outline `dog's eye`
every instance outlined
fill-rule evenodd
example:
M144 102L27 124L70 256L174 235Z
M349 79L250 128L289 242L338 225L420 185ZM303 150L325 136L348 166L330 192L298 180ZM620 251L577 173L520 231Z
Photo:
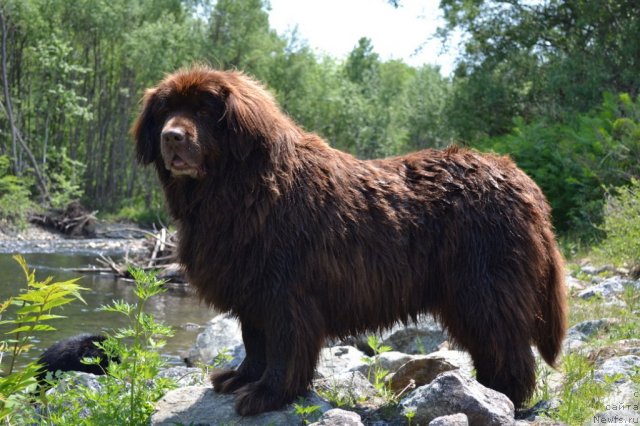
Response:
M196 115L199 117L203 117L207 116L207 109L203 108L201 108L196 111Z

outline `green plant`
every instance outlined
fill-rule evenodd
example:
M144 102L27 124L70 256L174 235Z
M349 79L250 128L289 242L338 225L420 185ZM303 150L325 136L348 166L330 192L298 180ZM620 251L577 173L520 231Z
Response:
M402 395L409 390L415 388L415 383L412 381L403 389L396 393L392 391L386 378L390 372L382 367L379 360L379 355L392 350L391 346L385 345L375 336L368 336L367 340L368 346L374 351L374 357L362 359L369 365L368 374L368 379L374 386L380 395L386 402L387 408L394 407L397 405Z
M145 303L152 297L164 291L163 283L152 274L138 270L130 270L136 284L134 292L138 300L133 304L122 301L115 301L109 305L102 307L103 310L126 316L130 322L130 326L116 330L101 346L109 355L119 357L120 362L111 364L108 369L108 375L99 377L100 391L94 391L80 384L71 384L62 392L55 392L47 399L43 417L48 424L63 425L133 425L148 424L155 402L176 385L171 379L156 377L165 363L158 351L165 343L161 338L173 334L170 328L159 323L151 316L144 312ZM98 360L85 360L90 363Z
M320 414L319 410L321 406L317 405L304 405L305 403L304 399L300 398L297 403L293 403L295 414L301 417L305 425L317 420Z
M70 158L67 153L66 146L58 150L53 150L47 163L47 175L50 181L50 194L52 207L57 208L65 208L71 201L79 199L83 196L84 192L82 188L82 180L86 167L82 162Z
M165 225L172 222L164 206L164 202L161 195L155 190L149 199L144 199L141 197L125 201L118 211L109 214L107 218L111 220L128 220L136 223L142 226Z
M560 392L560 397L562 401L557 412L557 419L572 425L575 424L582 424L596 413L604 409L603 399L606 394L610 384L595 380L593 364L583 355L575 353L571 353L563 357L562 366L563 371L565 374L565 379Z
M539 358L536 358L536 375L537 381L535 390L533 395L527 405L533 405L539 401L548 401L551 397L551 391L549 383L549 379L553 371L546 363Z
M325 387L317 388L316 390L318 394L323 398L330 402L333 406L338 407L354 407L358 402L351 392L342 388L335 383L333 383Z
M233 360L233 355L229 352L228 348L225 347L220 350L216 355L213 360L212 365L215 368L219 368Z
M383 344L376 336L372 335L367 337L367 343L374 353L374 357L362 359L369 364L369 366L367 379L371 382L381 395L386 399L390 399L391 395L390 391L384 380L384 379L390 372L382 367L379 361L379 355L383 353L391 351L392 347Z
M33 397L28 392L35 385L39 367L36 363L32 362L18 371L16 362L18 358L32 347L31 343L37 333L55 330L48 322L55 319L64 318L64 316L52 314L52 310L76 300L84 301L81 296L80 292L86 289L77 284L77 279L60 282L54 282L50 276L43 281L36 280L35 271L29 271L28 267L24 258L20 256L13 256L24 272L26 283L26 289L20 294L0 303L0 326L8 326L10 330L2 332L2 340L0 340L0 371L3 375L0 379L0 421L6 424L24 423L33 418L33 412L30 408L29 400ZM7 371L3 369L4 352L9 352L11 357ZM14 318L3 319L3 315L9 312L11 307L15 308L15 312L10 312Z
M625 264L634 265L640 263L640 220L640 181L632 178L628 186L619 187L611 191L616 195L609 196L608 201L604 209L604 222L601 227L607 236L595 251L597 255L609 262L620 265Z
M415 416L417 411L415 407L411 407L406 410L405 409L404 415L407 420L407 425L410 426L411 426L413 419Z
M31 178L14 176L11 172L11 160L5 155L0 155L0 227L7 226L22 229L26 227L27 223L26 219L28 212L35 209L35 205L31 200L31 193L29 189L32 183Z

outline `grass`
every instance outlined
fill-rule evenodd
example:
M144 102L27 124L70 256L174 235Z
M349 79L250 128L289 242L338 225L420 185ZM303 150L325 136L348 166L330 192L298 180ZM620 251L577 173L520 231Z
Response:
M603 354L609 353L616 348L616 342L627 339L640 339L640 292L632 286L627 286L618 298L625 303L621 305L604 303L603 298L595 297L585 301L572 293L570 300L570 309L569 322L571 326L584 321L605 318L615 318L616 321L601 329L587 339L583 349L563 355L559 363L562 376L561 382L555 386L550 382L554 371L540 362L537 369L538 385L530 405L538 401L555 399L559 401L557 409L547 415L554 420L563 422L569 425L581 425L591 420L596 413L605 411L604 399L610 394L616 377L606 377L604 381L597 381L594 377L598 359ZM581 272L579 266L569 264L568 268L577 278L588 282L592 277ZM631 377L636 386L640 391L640 379ZM603 272L603 276L609 276L611 272ZM611 350L599 351L600 348Z

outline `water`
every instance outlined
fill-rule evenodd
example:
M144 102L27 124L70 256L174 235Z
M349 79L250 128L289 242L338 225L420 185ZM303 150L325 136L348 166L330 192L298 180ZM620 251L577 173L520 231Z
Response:
M131 303L136 301L133 291L134 283L119 279L111 275L85 274L74 272L73 269L87 267L91 265L100 266L96 261L97 254L86 250L58 252L43 252L25 253L26 247L21 247L21 253L31 270L35 269L38 281L51 276L57 281L80 277L79 284L89 290L81 293L86 303L74 302L63 306L53 313L66 316L64 319L56 319L49 323L58 330L47 332L39 332L34 343L35 347L24 356L29 359L35 359L49 346L56 341L83 332L93 333L108 332L127 325L127 319L121 314L102 312L98 308L115 300L124 300ZM151 314L159 321L171 326L174 330L175 335L167 340L167 344L162 350L172 364L181 364L182 355L192 346L199 331L193 324L203 325L217 314L202 304L186 287L167 291L150 299L147 303L145 311ZM10 253L0 253L0 302L17 293L25 287L25 278L21 269ZM0 325L0 333L9 331L8 325Z

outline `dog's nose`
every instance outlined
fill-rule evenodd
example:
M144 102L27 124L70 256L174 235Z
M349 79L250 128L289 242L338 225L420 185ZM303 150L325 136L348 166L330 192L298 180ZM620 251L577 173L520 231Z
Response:
M163 130L161 134L161 139L163 143L174 144L174 145L183 143L185 140L185 133L182 129L178 128L169 128Z

